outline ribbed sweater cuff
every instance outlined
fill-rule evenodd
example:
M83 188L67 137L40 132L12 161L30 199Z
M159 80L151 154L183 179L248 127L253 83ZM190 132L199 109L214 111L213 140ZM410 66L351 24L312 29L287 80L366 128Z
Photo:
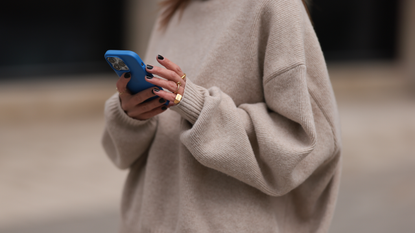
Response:
M172 107L170 109L178 113L192 124L194 124L198 118L202 110L204 103L205 97L204 93L204 89L193 83L192 83L190 79L187 79L185 89L182 100L179 104Z
M126 124L135 127L143 125L152 120L153 120L154 117L147 120L137 120L130 117L125 113L121 106L121 105L118 94L116 93L111 97L107 100L105 108L105 116L110 120L114 120L119 122L122 124Z

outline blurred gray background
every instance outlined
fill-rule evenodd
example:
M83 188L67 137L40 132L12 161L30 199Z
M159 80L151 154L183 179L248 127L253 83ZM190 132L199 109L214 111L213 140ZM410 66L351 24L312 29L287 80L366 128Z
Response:
M103 109L105 100L115 92L116 76L102 58L107 49L130 49L143 56L157 10L156 1L138 0L111 1L107 0L37 1L25 1L2 2L0 14L0 233L117 232L120 198L126 171L117 170L106 157L99 143L104 126ZM415 98L415 0L352 0L346 1L314 0L310 8L316 31L325 54L341 117L343 144L343 173L339 200L330 233L363 232L368 233L415 232Z

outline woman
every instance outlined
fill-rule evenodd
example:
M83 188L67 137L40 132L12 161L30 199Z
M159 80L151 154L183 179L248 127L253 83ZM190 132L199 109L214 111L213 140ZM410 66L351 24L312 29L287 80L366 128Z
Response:
M168 1L152 35L146 58L156 57L161 66L147 65L147 71L166 79L147 78L148 82L158 85L171 92L155 89L149 89L131 96L125 88L130 75L123 75L116 84L120 94L115 94L105 104L106 127L103 139L103 145L108 155L120 169L130 169L123 193L121 232L327 232L333 213L339 185L340 157L340 140L336 105L322 52L303 4L300 0L202 0L182 1ZM161 97L148 103L142 101L152 96ZM165 100L170 100L169 111L163 104ZM154 64L154 59L147 59L147 64Z

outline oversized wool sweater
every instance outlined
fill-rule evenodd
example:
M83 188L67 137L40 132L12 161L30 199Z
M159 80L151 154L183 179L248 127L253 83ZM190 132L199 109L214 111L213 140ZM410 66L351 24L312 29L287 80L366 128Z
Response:
M178 12L173 18L165 31L154 29L146 58L147 64L158 65L155 59L158 53L178 64L187 75L187 82L181 103L146 121L133 120L122 111L117 93L108 100L105 108L106 126L102 142L108 156L117 167L129 170L122 198L120 233L213 233L277 233L327 232L333 215L339 185L341 145L336 104L322 52L314 31L301 0L193 0L184 11L181 19Z

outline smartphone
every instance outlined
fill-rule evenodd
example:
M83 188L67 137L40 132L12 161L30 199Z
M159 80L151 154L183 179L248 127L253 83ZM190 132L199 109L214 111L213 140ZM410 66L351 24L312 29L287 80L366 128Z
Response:
M130 72L131 78L127 85L127 89L132 93L130 94L135 94L139 92L152 87L156 87L162 90L164 90L160 87L150 83L145 80L145 75L153 77L153 75L146 71L146 66L142 60L135 52L127 50L109 50L104 55L105 59L113 70L116 72L119 77L124 73ZM148 101L158 97L154 96L145 101ZM169 101L166 101L165 105L168 105Z

